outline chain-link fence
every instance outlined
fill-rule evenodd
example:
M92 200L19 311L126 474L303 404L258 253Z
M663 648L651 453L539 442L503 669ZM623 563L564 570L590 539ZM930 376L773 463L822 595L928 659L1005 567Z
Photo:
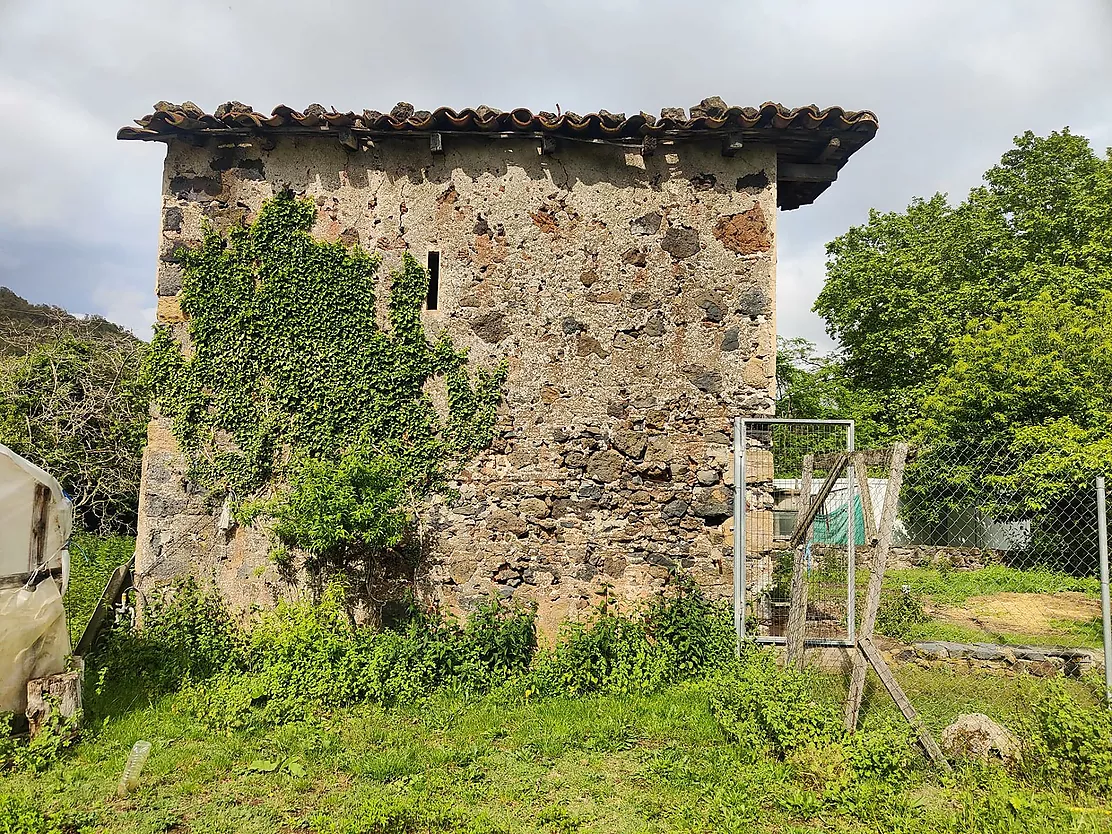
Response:
M1091 473L1078 473L1063 461L1033 459L1004 444L966 443L934 444L910 450L890 525L890 540L875 627L875 640L913 701L923 705L928 722L935 725L961 711L983 711L1006 719L1026 685L1052 678L1090 699L1103 688L1104 638L1096 487ZM745 633L763 642L784 642L788 628L793 560L802 552L807 589L803 635L808 645L854 645L863 611L890 482L891 448L853 452L853 428L845 422L746 421L739 426L746 501L744 536L737 543L744 558Z
M877 632L913 645L919 659L961 661L970 670L1028 672L1038 676L1080 676L1104 663L1096 488L1092 478L1031 461L1004 444L949 443L916 449L905 474L893 536Z

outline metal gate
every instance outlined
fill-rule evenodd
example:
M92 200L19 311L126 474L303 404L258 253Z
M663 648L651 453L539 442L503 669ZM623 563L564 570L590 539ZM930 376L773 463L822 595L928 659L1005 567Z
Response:
M761 643L784 643L793 559L797 549L802 549L808 587L808 601L804 637L807 645L853 646L855 642L855 548L864 541L862 499L869 502L871 495L862 495L860 483L883 493L883 483L873 484L864 473L853 472L854 422L849 420L734 419L734 616L739 645L748 638Z

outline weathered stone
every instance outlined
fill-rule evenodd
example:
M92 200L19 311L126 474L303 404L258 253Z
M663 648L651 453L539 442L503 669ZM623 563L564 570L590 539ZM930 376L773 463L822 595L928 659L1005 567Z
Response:
M163 214L163 229L166 231L180 232L182 227L183 219L183 212L181 208L176 206L172 206L164 209Z
M761 207L758 205L745 212L720 218L714 230L714 236L719 239L726 248L740 254L751 254L769 250L771 246L771 233Z
M676 498L663 505L661 512L662 516L667 519L679 519L684 517L689 511L689 504L681 498Z
M681 226L672 226L666 232L661 243L662 248L676 259L685 259L697 253L700 249L698 232L694 229Z
M498 509L493 511L485 522L486 529L497 532L511 533L518 536L523 535L527 532L528 527L525 521L517 515L506 510Z
M699 484L704 485L715 485L719 480L719 474L717 471L708 469L702 469L697 472L696 478Z
M722 389L722 375L717 371L698 365L688 365L683 369L692 385L706 393L719 393Z
M1041 677L1055 677L1060 671L1056 665L1047 659L1039 660L1032 660L1022 659L1015 662L1015 668L1017 672L1025 672L1034 676Z
M948 653L944 645L933 642L922 642L914 644L913 648L918 656L934 660L943 660L948 658Z
M771 300L764 290L757 288L751 288L746 290L738 297L736 307L739 314L746 316L757 316L767 314L771 307Z
M583 357L593 354L601 358L606 358L609 354L595 337L585 333L578 334L576 350L578 356Z
M726 329L723 334L721 346L721 350L725 352L733 352L738 350L740 346L739 337L739 329L735 326Z
M522 499L519 503L517 508L519 513L527 517L542 518L548 517L549 509L545 501L539 498L532 497Z
M636 309L645 309L651 307L653 303L653 297L648 291L636 291L630 296L629 307Z
M624 457L617 450L604 450L591 455L588 461L586 471L586 476L602 483L611 483L616 481L620 478L624 464Z
M629 265L640 267L646 266L647 262L647 256L645 252L637 248L633 248L626 251L622 257L622 262Z
M643 332L647 335L653 337L658 337L663 335L665 331L664 320L660 313L656 313L650 317L643 328Z
M640 459L645 452L646 440L643 432L625 429L615 431L612 437L612 445L628 458Z
M635 235L651 235L659 232L662 220L662 215L658 212L653 211L630 221L631 232Z
M703 293L696 297L696 305L704 311L704 316L706 321L715 322L720 322L723 316L722 307L723 303L721 297L713 293Z
M587 465L587 455L584 451L576 449L568 452L564 457L564 464L569 467L574 468L581 468Z
M157 280L156 293L160 296L173 296L179 294L182 288L183 270L178 264L164 263L159 265Z
M695 498L691 505L691 513L710 522L721 523L733 513L732 496L724 489L719 487L711 489L697 489Z
M667 464L671 462L675 454L675 449L673 444L667 437L661 436L653 436L648 438L646 442L645 457L646 462L661 464Z
M480 315L471 321L471 330L484 341L493 344L498 343L510 335L510 331L503 314L495 311Z
M573 335L577 333L583 332L587 329L585 325L570 316L564 318L561 323L561 326L564 333L568 335Z
M717 119L723 118L727 114L728 107L724 100L718 96L713 96L708 98L703 99L698 105L691 107L690 112L691 118L705 117Z
M996 760L1012 764L1019 758L1021 748L1018 739L1010 732L982 713L960 714L955 721L943 730L940 747L952 758L973 759L985 762Z

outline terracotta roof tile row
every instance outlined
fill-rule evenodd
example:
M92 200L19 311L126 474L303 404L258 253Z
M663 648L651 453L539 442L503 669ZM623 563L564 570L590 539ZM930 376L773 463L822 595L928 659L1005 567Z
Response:
M520 108L504 112L485 106L458 111L444 107L432 111L416 110L410 103L400 103L388 113L369 110L342 113L314 103L301 112L280 104L268 116L238 102L227 102L209 114L191 102L175 105L164 101L155 105L154 112L119 130L116 138L126 140L168 141L177 138L246 134L322 134L381 136L430 133L521 134L633 143L656 139L708 138L716 135L736 137L743 142L773 143L777 146L779 162L804 163L822 162L836 170L875 134L879 123L871 111L848 111L838 107L822 109L812 106L789 109L768 102L757 108L731 106L714 96L689 109L665 107L658 118L644 112L629 116L603 110L589 114L538 112ZM794 182L780 203L787 209L811 202L830 182Z
M219 106L211 116L189 101L181 105L159 102L153 113L135 122L140 127L123 127L118 134L119 139L154 139L179 133L232 130L266 131L305 128L324 130L346 128L388 133L394 131L439 132L468 131L497 132L538 132L576 137L621 139L672 134L753 129L784 130L791 129L853 131L871 136L877 128L876 116L868 111L847 111L837 107L822 109L812 106L790 109L768 102L758 108L727 106L719 100L709 99L686 114L683 108L664 108L659 118L643 112L632 116L603 110L581 116L572 112L558 114L542 111L535 114L524 107L504 112L484 106L457 111L444 107L431 111L415 110L409 103L399 103L389 114L371 110L343 113L315 104L300 112L284 105L276 106L269 117L235 101Z

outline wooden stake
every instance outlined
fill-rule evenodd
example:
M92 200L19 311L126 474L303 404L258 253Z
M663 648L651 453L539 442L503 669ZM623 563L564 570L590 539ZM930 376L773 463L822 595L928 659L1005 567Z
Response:
M859 632L859 640L871 640L879 607L883 579L892 538L892 534L909 444L901 442L894 445L883 508L878 531L878 539L874 551L865 606ZM863 696L867 663L863 652L854 652L854 663L847 700L845 727L851 732L855 730Z
M875 546L877 537L877 530L871 494L868 483L867 470L864 457L861 453L854 453L854 469L860 497L865 528L866 541L871 546Z
M802 528L803 544L795 547L793 557L793 567L789 597L790 602L786 638L786 661L788 668L802 669L804 658L804 646L808 592L805 569L806 528ZM814 463L814 454L804 455L802 466L800 498L794 533L800 530L800 520L806 516L811 504L811 493Z
M809 501L805 512L798 516L789 545L794 548L805 538L808 530L832 491L836 482L848 465L849 457L847 453L841 453L835 462L822 486L813 500Z
M870 638L863 637L858 640L859 655L872 666L886 689L908 722L916 732L921 746L933 763L947 770L951 769L936 741L923 723L877 649Z

